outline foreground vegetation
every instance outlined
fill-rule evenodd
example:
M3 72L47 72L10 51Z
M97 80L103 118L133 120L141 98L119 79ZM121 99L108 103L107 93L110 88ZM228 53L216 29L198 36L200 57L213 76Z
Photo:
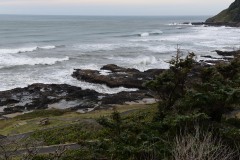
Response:
M149 106L141 110L127 114L122 114L117 111L107 116L95 117L97 121L84 123L78 123L49 130L40 130L31 135L32 141L41 141L48 145L53 145L76 142L81 146L79 149L65 152L59 156L53 154L45 155L35 155L30 158L35 160L54 159L70 160L96 159L137 160L164 159L187 160L234 160L240 158L240 120L230 113L235 110L239 110L240 98L240 58L236 56L231 62L227 63L219 64L215 66L202 66L194 61L194 54L190 53L186 58L182 59L177 55L171 62L171 68L165 71L154 80L150 81L145 84L159 100L158 106Z

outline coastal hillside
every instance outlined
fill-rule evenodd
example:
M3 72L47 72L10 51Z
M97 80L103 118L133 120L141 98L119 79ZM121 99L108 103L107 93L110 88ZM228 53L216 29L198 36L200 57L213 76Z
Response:
M210 23L210 22L214 23L223 22L240 22L240 0L235 0L229 7L229 8L224 10L217 15L206 20L206 22Z

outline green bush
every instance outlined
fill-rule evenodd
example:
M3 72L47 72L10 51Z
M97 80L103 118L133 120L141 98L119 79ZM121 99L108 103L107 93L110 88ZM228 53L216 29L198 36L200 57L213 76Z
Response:
M93 131L88 130L87 131L85 126L84 128L82 124L74 124L76 125L72 125L64 127L47 130L42 130L34 132L35 133L31 136L36 139L42 140L48 145L50 145L63 144L68 142L69 143L81 141L93 138L93 137L97 134L92 132L97 132L97 130L91 130Z

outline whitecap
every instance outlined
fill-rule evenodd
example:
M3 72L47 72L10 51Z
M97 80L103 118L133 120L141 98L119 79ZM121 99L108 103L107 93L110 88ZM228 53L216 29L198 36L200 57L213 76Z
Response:
M51 49L55 49L57 47L55 46L43 46L41 47L37 47L40 49L47 49L47 50Z
M6 54L8 55L2 56L0 58L0 68L6 68L15 66L28 65L54 65L55 63L69 60L69 57L57 58L52 58L48 57L42 58L34 58L26 56L20 56L12 55Z
M141 37L146 37L150 35L148 32L143 32L145 33L141 33L140 36Z
M167 24L169 26L192 26L192 23L191 22L187 23L178 23L175 22Z
M176 22L167 24L169 26L174 26L178 25L178 23L174 23Z
M87 52L100 51L110 51L120 47L120 45L119 44L103 43L99 43L95 44L88 44L74 45L74 48L83 52Z
M157 30L156 31L146 32L145 32L138 34L140 37L145 37L152 36L156 36L164 33L162 32L164 31Z
M55 46L33 46L35 47L30 47L14 48L0 49L0 54L15 54L20 53L31 52L35 51L39 49L45 49L43 50L53 49L57 47Z
M11 54L22 53L27 52L31 52L37 50L37 47L25 47L27 48L23 48L11 49L0 49L0 54L9 54L7 53Z

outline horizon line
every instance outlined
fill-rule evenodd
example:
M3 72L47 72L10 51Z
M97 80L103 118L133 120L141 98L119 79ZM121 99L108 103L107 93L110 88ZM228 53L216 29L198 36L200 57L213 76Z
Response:
M198 16L214 16L212 15L93 15L77 14L0 14L0 16L81 16L96 17L156 17L173 16L177 17L188 16L193 16L191 17Z

